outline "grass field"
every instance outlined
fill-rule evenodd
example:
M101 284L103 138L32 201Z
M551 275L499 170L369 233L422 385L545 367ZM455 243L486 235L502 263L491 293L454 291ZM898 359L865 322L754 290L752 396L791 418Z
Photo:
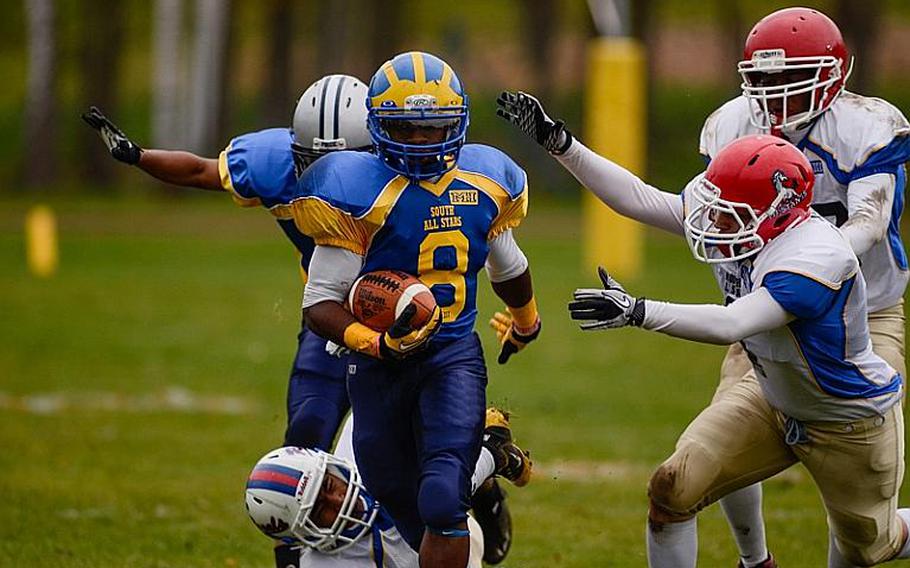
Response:
M280 443L284 421L284 391L299 321L300 287L291 250L265 212L234 209L222 195L205 195L192 199L65 202L55 204L62 231L62 265L56 278L36 281L25 273L21 220L27 204L7 201L0 208L0 545L0 566L122 567L271 566L270 545L246 518L242 502L245 477L258 456ZM581 335L568 320L564 306L574 286L596 284L593 268L580 268L576 213L570 206L536 203L518 237L531 260L544 322L541 340L504 367L490 366L489 400L513 410L516 437L531 450L539 472L530 486L509 492L516 526L508 567L644 566L645 490L650 471L671 451L677 435L711 397L724 350L631 330ZM767 483L765 511L771 547L783 567L823 566L827 541L823 513L814 487L802 470L796 469ZM681 240L649 232L646 273L626 285L633 293L685 301L712 301L715 296L709 269L693 261ZM735 550L717 506L700 515L700 566L735 566ZM498 306L486 284L481 291L482 316ZM480 328L488 354L493 350L492 333Z

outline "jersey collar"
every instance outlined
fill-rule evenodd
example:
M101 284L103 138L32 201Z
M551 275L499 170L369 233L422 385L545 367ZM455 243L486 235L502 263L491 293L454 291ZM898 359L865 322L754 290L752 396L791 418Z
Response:
M422 180L417 183L420 187L438 197L447 189L456 176L459 168L456 166L435 180Z

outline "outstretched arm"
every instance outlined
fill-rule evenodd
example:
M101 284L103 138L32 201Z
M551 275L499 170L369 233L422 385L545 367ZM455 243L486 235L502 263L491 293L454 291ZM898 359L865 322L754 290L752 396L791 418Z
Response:
M767 288L762 287L725 306L713 304L677 304L632 297L616 280L609 276L603 268L599 268L599 274L603 285L603 289L577 289L569 308L572 319L580 321L582 330L593 330L633 326L637 326L676 337L707 343L727 345L756 334L778 328L795 319L774 297Z
M645 183L632 173L611 161L591 151L572 136L562 120L553 120L546 114L541 103L534 97L524 92L512 93L505 90L497 100L497 114L520 128L523 132L541 145L603 202L620 214L644 223L678 234L683 234L683 212L682 201L679 195L661 191Z
M712 344L728 345L753 335L781 327L794 319L772 296L765 287L759 289L740 298L726 306L709 304L704 305L688 304L678 304L649 300L644 300L644 319L641 325L643 328L664 333L676 337Z
M212 190L223 190L218 169L218 160L201 157L189 152L165 150L144 150L136 144L118 127L111 121L96 107L91 107L89 111L82 115L83 120L91 127L96 130L114 158L129 165L135 165L157 179L175 185Z
M683 235L683 205L680 195L662 191L646 183L624 168L606 158L595 153L575 139L563 155L556 156L557 160L600 200L621 215L675 234Z
M190 152L152 149L143 151L139 161L136 165L145 172L160 180L173 185L198 188L208 190L223 190L218 168L218 159L204 158Z

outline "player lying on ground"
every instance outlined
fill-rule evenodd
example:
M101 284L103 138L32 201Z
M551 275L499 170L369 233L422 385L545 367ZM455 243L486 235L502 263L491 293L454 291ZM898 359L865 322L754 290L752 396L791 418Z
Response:
M353 350L348 367L348 390L356 420L352 438L363 481L388 510L405 539L420 551L420 566L463 568L469 549L466 519L470 496L470 478L482 437L487 375L480 343L473 329L476 313L477 273L486 266L495 293L510 307L500 363L538 336L540 326L527 260L510 233L527 213L526 173L502 152L484 145L464 144L468 121L468 100L460 82L450 66L433 55L409 51L383 64L370 82L368 127L378 154L340 152L321 158L300 180L299 218L317 243L304 296L307 324L316 332ZM375 331L359 323L343 306L351 284L362 273L385 269L397 270L418 276L432 290L441 315L404 336Z
M803 463L821 491L835 545L829 552L830 566L867 565L910 556L907 537L908 509L896 510L903 469L903 421L899 404L903 392L901 375L872 351L867 322L865 284L856 258L842 234L809 209L815 177L807 158L791 143L769 136L742 137L716 154L707 171L688 184L682 195L663 192L647 185L626 170L584 147L558 122L548 118L537 100L525 94L503 93L499 113L536 139L600 199L622 214L676 234L686 236L695 257L711 264L728 305L687 306L632 298L603 273L604 290L580 290L570 307L574 319L587 320L586 329L635 325L690 339L721 344L742 341L756 369L714 400L684 432L673 455L651 476L648 551L651 567L696 565L695 513L726 494L766 478L799 461Z
M298 177L320 156L339 150L372 150L372 144L366 125L366 86L353 76L329 75L315 82L304 91L295 108L292 128L273 128L236 136L217 159L202 157L189 152L157 149L141 149L98 109L93 108L82 118L98 132L114 158L139 168L160 180L180 186L226 192L242 207L264 206L272 213L283 232L295 247L300 257L299 268L304 283L315 245L312 239L301 232L288 203L295 194ZM329 354L326 340L302 325L288 384L287 407L288 422L283 444L322 449L330 448L343 418L349 407L345 378L348 360ZM504 560L511 542L511 519L504 492L495 480L475 494L473 502L476 517L483 525L486 542L485 561L492 564ZM297 555L280 546L276 551L276 564L283 568Z
M342 430L334 455L318 450L288 447L269 452L256 464L247 483L246 506L251 519L267 536L284 541L299 554L299 567L304 568L334 567L417 568L418 555L400 535L389 515L362 484L355 462L352 444L352 421L349 417ZM493 407L487 410L485 442L472 477L472 491L492 480L492 475L503 472L493 464L506 462L505 451L522 452L512 441L507 415ZM480 526L470 516L468 520L471 542L470 567L479 568L484 551L484 540Z
M816 180L813 192L813 209L840 227L860 261L868 286L867 300L872 349L905 377L903 296L908 280L907 259L899 231L906 179L905 163L910 157L910 125L899 110L881 99L863 96L844 90L853 63L837 25L822 13L808 8L789 8L772 13L758 22L747 36L743 59L738 65L743 82L743 95L725 103L707 119L701 134L700 151L708 162L730 141L747 134L769 132L795 143L811 162ZM755 485L725 497L719 501L730 523L740 551L742 567L773 566L769 558L761 512L761 485ZM753 369L740 345L734 344L724 360L718 394Z

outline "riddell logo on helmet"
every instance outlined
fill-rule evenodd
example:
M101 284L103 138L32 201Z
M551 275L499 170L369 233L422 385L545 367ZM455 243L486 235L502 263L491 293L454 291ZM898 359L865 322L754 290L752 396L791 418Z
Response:
M756 50L751 57L757 71L758 70L768 67L774 67L780 65L786 57L786 53L784 49L768 49L766 50Z
M405 102L405 108L411 110L425 110L438 108L436 97L429 94L417 94L406 97Z

